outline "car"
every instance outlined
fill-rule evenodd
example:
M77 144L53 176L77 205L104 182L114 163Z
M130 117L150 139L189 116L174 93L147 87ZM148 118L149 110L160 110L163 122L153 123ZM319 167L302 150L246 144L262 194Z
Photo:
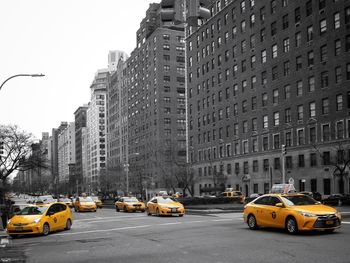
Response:
M302 194L265 194L244 206L244 221L250 229L255 229L261 226L279 228L284 228L289 234L295 234L299 231L321 230L323 231L332 232L341 226L341 215L337 210L329 206L324 205L310 197Z
M221 193L220 196L225 197L234 198L238 198L240 203L243 203L245 198L242 192L240 191L233 190L229 191L226 191Z
M74 210L77 212L87 211L91 211L96 212L97 208L96 203L90 198L92 197L77 197L74 202Z
M302 194L307 195L313 198L317 201L321 201L322 199L322 195L318 192L310 192L304 191L299 193Z
M90 196L91 198L95 203L98 209L99 208L103 208L103 204L101 200L100 200L98 196Z
M38 196L35 201L36 204L44 204L53 203L57 201L57 200L52 197L52 195L41 195L43 196Z
M263 194L256 193L252 193L249 197L245 197L244 202L246 204L254 200Z
M169 197L165 198L160 196L156 196L151 199L147 204L147 215L151 215L154 214L158 216L165 215L177 215L181 217L185 214L185 210L184 206L180 203Z
M118 211L122 210L125 212L134 212L138 211L145 212L146 208L144 202L139 201L136 197L120 197L115 203L115 207L117 212L120 212Z
M335 206L340 205L350 205L350 196L346 194L342 194L336 193L338 194L332 194L323 199L322 202L324 204Z
M61 202L67 204L69 208L73 208L74 207L72 199L68 198L60 198L59 197L58 202Z
M47 235L51 232L65 229L70 231L73 221L73 219L71 211L67 205L63 203L55 202L55 203L36 205L28 205L25 207L10 219L7 224L7 233L12 237L16 237L20 235L37 234Z

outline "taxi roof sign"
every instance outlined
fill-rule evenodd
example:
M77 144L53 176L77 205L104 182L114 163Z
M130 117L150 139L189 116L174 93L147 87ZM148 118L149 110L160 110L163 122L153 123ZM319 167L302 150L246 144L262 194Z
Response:
M271 189L270 193L278 193L283 194L292 193L296 193L296 190L293 184L274 184Z

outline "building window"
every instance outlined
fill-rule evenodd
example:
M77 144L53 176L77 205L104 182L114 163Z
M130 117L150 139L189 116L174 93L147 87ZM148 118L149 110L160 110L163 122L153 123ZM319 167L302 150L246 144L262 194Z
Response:
M327 24L326 19L322 19L319 23L320 27L320 35L324 35L322 34L326 33L327 29Z
M263 108L265 106L267 106L268 102L268 97L267 93L263 93L262 96L262 104Z
M291 110L292 109L289 108L285 109L285 123L291 123Z
M297 131L297 135L298 145L303 145L304 143L304 129L300 129L298 130Z
M268 128L268 117L269 116L265 115L263 117L263 128L266 129Z
M267 59L267 55L266 50L262 50L261 53L261 63L266 63Z
M286 147L288 147L292 146L292 133L289 131L288 130L285 134L285 143Z
M277 44L273 44L275 45L272 45L272 58L277 58L278 52Z
M253 160L253 172L258 172L258 160Z
M297 7L294 11L295 23L297 23L295 24L300 23L301 20L300 7Z
M307 42L311 41L312 39L313 41L313 26L309 26L308 28L307 26Z
M273 36L277 34L277 26L276 22L272 22L274 23L271 23L271 36Z
M340 94L336 96L336 110L338 111L342 111L343 109L343 98L342 94Z
M281 169L280 158L274 158L274 169L277 170Z
M262 147L263 151L267 151L268 149L268 137L266 136L262 138Z
M296 84L297 88L297 96L302 96L303 94L303 83L301 80L296 82L298 83Z
M315 90L315 80L314 76L312 76L308 78L308 86L309 92L314 92Z
M283 40L283 51L284 53L289 52L290 47L290 43L289 38L287 38Z
M278 104L279 93L278 89L274 89L276 90L273 90L273 102L274 106L276 104Z
M274 126L278 126L279 124L279 112L274 112L273 117L274 115Z
M280 147L280 135L278 134L274 134L273 137L273 141L274 149L279 149Z
M301 167L305 167L305 159L303 154L300 154L298 157L298 166Z
M328 88L328 71L323 71L325 72L321 72L321 88Z
M328 60L327 49L327 45L324 45L320 47L320 58L321 62L326 62Z
M312 67L314 64L314 53L313 51L309 51L307 55L307 57L308 67Z
M343 139L344 137L344 125L343 121L340 121L336 123L336 131L337 139Z
M308 16L312 14L312 1L310 0L306 2L306 16Z
M278 77L278 70L277 66L273 66L275 67L272 67L272 80L276 80Z
M322 153L323 165L330 165L330 153L331 152L327 151Z
M269 159L263 159L263 169L264 171L268 171L269 169Z
M298 121L302 121L303 119L303 114L304 116L303 112L304 114L303 109L303 105L299 105L297 108L298 111L297 116Z
M286 168L288 169L292 169L293 165L292 164L292 157L290 156L286 156Z
M252 141L252 152L258 152L258 142L257 138L253 138Z
M337 84L341 82L342 80L341 71L341 67L339 66L335 68L335 83L337 83Z
M266 32L265 28L264 28L260 30L260 41L263 42L266 40Z
M310 127L309 130L309 140L311 144L316 143L316 127Z
M316 103L314 102L310 102L309 105L309 117L312 118L316 117Z
M340 28L340 16L339 12L338 12L334 14L334 29L336 29Z
M310 153L310 167L314 167L317 166L317 158L316 153Z
M295 35L295 47L300 47L301 45L301 32L297 32Z
M330 140L330 126L329 124L326 124L322 125L322 141L324 141L325 142Z
M296 58L296 69L297 71L302 69L302 58L303 57L299 56L297 57Z
M283 29L287 29L289 25L288 14L287 14L283 16L282 19L282 27Z

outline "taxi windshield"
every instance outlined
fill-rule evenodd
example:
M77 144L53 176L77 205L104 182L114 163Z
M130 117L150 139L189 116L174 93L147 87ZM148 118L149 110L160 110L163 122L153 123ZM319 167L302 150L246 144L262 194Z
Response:
M39 215L43 214L47 210L48 206L31 206L29 207L27 206L17 213L17 215Z
M159 198L158 201L160 203L172 203L175 201L173 199L169 198Z
M282 198L286 205L291 206L312 205L314 205L318 202L312 198L308 196L302 195L292 195L290 196L282 196Z
M129 198L124 198L124 202L139 202L137 198L133 197Z
M81 197L80 196L79 201L83 203L86 202L93 202L93 200L89 197Z
M92 196L91 199L95 201L98 201L100 199L96 196Z

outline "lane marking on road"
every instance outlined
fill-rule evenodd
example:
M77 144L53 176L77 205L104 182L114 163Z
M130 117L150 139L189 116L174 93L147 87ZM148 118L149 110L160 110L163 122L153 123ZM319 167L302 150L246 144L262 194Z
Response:
M169 222L160 224L148 225L131 226L123 227L108 229L104 229L92 230L76 232L68 232L55 234L55 236L56 236L77 235L104 232L118 231L125 230L135 229L151 227L157 226L157 227L161 226L176 225L184 224L201 223L219 222L222 221L232 221L236 219L219 219L217 220L199 220L195 221L179 222Z
M108 222L112 222L125 221L125 219L117 218L112 219L104 220L106 219L98 220L85 221L84 223L96 223L103 222L101 223ZM140 217L137 217L139 218L128 218L127 221L134 220L139 220L144 218ZM79 223L78 221L77 223Z
M350 224L350 222L344 221L342 221L342 224Z
M123 219L130 218L141 217L139 218L143 217L147 217L144 215L132 215L134 216L129 216L117 217L113 216L115 217L99 217L89 218L81 219L77 219L73 220L76 222L85 221L91 221L101 219L101 220L108 219Z

